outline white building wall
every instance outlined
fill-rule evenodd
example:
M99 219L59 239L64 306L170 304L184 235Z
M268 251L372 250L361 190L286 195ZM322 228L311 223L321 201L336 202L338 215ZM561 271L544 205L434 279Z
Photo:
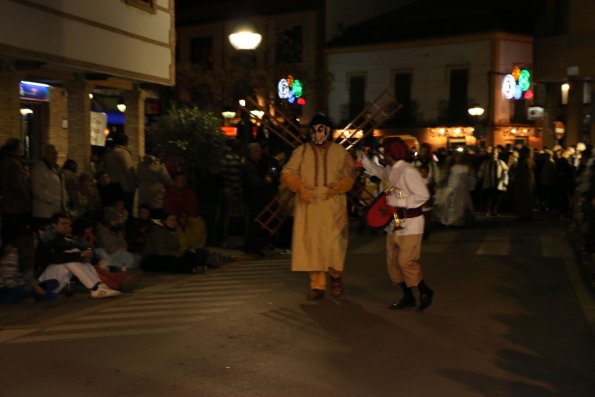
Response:
M0 52L53 63L59 65L144 81L168 84L173 84L174 80L173 70L175 39L173 24L173 1L159 0L154 14L129 5L122 1L68 0L36 0L23 3L11 0L0 0Z
M504 74L510 74L514 66L523 66L527 68L532 72L533 52L532 41L516 41L504 40L499 42L499 55L496 61L497 74L496 85L494 92L494 118L496 123L507 123L510 119L514 100L509 100L503 97L501 90L501 86Z
M412 91L412 99L417 103L418 121L428 123L435 122L439 114L440 107L447 103L449 94L449 69L460 67L469 69L469 101L486 105L488 96L488 75L491 65L491 43L487 40L478 41L428 45L420 44L414 47L397 47L366 51L362 50L349 53L332 52L328 53L328 67L333 77L329 99L329 114L335 120L341 120L345 116L341 113L349 99L348 83L350 75L362 73L367 76L366 87L366 100L370 101L386 89L393 93L393 73L400 70L413 72Z

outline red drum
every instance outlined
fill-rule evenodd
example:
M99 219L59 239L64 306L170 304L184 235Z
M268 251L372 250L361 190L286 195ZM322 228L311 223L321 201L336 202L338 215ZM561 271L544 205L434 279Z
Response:
M379 194L369 206L365 212L364 218L367 225L372 228L377 229L383 229L392 221L395 208L387 204L386 197L386 192L382 192L384 193Z

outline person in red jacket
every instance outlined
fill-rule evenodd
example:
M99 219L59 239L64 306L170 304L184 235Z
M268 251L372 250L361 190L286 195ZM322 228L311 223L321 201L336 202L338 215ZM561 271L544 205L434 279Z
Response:
M195 193L189 188L187 176L185 173L177 173L172 176L173 182L173 187L167 189L164 196L164 211L168 213L179 213L184 212L190 217L196 217L198 214L198 201Z

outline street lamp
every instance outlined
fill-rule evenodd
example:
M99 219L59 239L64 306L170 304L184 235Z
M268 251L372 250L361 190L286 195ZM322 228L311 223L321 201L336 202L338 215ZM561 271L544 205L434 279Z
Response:
M228 36L230 42L233 47L238 50L253 50L257 48L260 44L262 40L262 35L256 32L256 30L251 23L243 23L235 28L233 33Z
M485 110L485 109L478 104L476 103L474 103L468 110L469 115L473 117L474 119L478 118L484 114Z
M474 135L476 139L482 139L485 135L485 131L481 128L480 123L480 117L484 114L485 110L482 106L477 103L473 103L468 109L468 114L472 117L474 124L474 131L473 135Z

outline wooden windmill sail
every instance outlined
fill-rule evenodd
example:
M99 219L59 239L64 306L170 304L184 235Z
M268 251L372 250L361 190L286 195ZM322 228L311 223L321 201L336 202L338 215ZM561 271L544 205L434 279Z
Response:
M343 128L338 130L339 134L336 142L344 147L349 152L355 149L359 143L395 114L402 107L389 91L385 90L372 101L349 123ZM272 235L276 233L287 217L291 215L294 193L283 187L278 194L261 212L254 220ZM275 123L270 119L265 117L259 120L268 130L278 136L291 147L295 148L303 143L302 135L298 133L300 127L274 107L275 116L284 120L284 123ZM367 191L362 183L356 182L353 189L348 193L348 199L351 205L359 210L371 202L375 197ZM267 108L260 106L255 100L249 99L251 104L261 110L266 112Z

